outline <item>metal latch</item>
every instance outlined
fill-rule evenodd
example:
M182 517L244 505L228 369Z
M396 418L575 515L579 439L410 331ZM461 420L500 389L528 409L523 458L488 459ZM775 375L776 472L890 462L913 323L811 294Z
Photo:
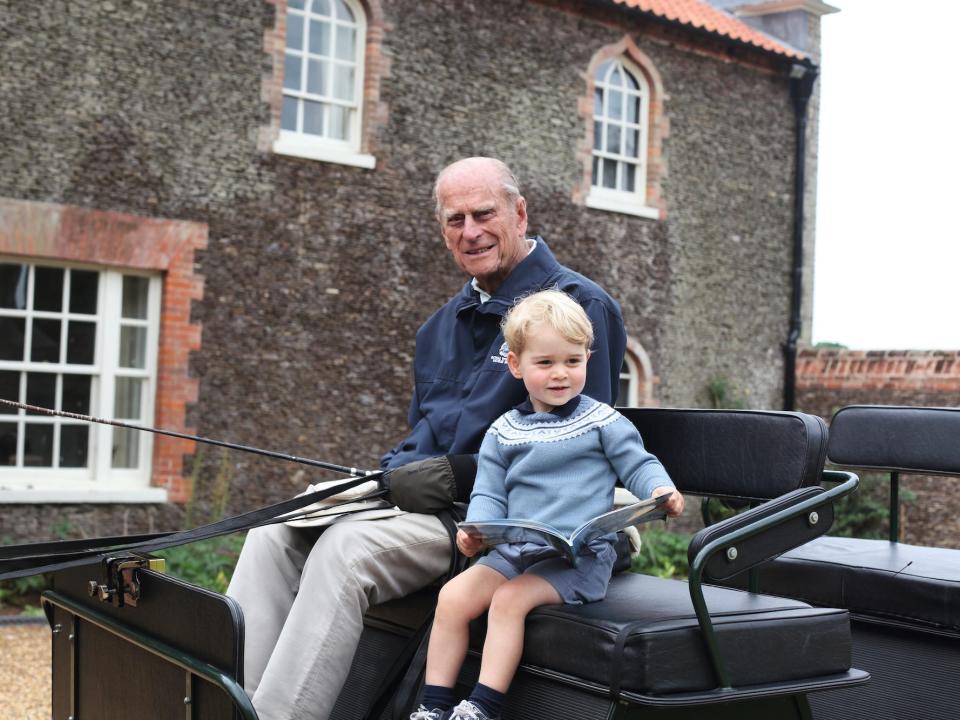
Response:
M165 572L165 559L133 555L105 558L102 565L104 581L92 580L88 581L88 594L92 597L96 597L103 602L109 602L117 607L131 606L136 607L140 596L141 587L138 570L147 569L159 572Z

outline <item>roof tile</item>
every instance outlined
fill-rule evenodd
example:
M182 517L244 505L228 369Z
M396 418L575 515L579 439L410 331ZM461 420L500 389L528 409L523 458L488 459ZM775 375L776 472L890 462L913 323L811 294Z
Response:
M780 43L769 36L751 27L732 15L712 6L703 0L613 0L613 2L637 9L680 24L687 25L752 45L771 52L789 57L804 58L803 54L785 44Z

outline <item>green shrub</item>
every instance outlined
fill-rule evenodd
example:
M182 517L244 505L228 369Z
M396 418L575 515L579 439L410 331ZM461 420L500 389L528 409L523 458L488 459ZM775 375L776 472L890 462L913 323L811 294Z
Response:
M688 574L687 549L690 541L690 536L656 528L651 528L641 533L642 543L640 553L633 560L630 571L634 572L668 578L686 578Z
M215 592L224 593L227 588L243 543L244 534L233 534L158 551L156 555L165 559L167 564L166 572L170 575Z
M835 505L835 520L829 534L837 536L876 539L885 539L889 537L889 476L879 473L860 473L860 484L857 491L839 500ZM899 495L901 506L915 501L915 495L901 487Z

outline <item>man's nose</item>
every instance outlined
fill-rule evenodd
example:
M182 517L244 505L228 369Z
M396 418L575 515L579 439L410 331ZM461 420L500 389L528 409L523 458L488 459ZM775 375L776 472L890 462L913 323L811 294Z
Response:
M482 236L483 232L481 224L474 220L472 216L468 215L465 218L463 232L464 237L469 240L475 240Z

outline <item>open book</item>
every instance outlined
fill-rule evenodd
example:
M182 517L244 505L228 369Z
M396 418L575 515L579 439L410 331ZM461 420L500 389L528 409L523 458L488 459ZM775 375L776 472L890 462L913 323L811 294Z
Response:
M550 545L575 566L581 551L591 540L625 528L665 517L666 513L661 507L673 493L666 493L655 498L650 498L631 505L604 513L582 524L568 537L552 526L532 520L510 519L458 523L458 527L470 535L481 539L486 546L505 543L531 542Z

